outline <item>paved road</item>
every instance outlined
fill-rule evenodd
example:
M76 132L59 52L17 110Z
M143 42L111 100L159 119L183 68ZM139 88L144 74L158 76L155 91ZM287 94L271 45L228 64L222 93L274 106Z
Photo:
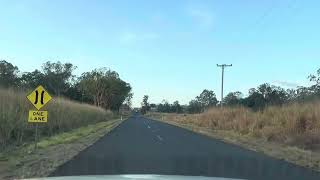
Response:
M92 146L82 152L74 158L57 169L51 176L88 175L132 174L153 174L176 175L196 175L245 179L272 180L320 180L320 174L307 169L303 168L250 151L206 137L178 127L134 115L115 129L110 133L102 138Z

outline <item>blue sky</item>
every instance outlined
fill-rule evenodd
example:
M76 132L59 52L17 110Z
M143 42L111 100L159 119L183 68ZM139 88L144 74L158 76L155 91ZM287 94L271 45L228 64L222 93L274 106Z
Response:
M0 1L0 59L4 59L18 66L21 71L30 71L41 67L42 63L48 60L54 61L71 62L77 66L76 74L91 70L98 67L107 67L118 72L122 78L132 85L134 96L133 102L135 106L139 106L144 94L150 95L150 102L160 103L164 98L172 102L177 99L182 103L187 103L204 89L213 89L220 98L221 70L216 67L216 63L232 63L233 67L226 69L225 86L225 94L231 91L239 90L246 94L249 88L254 87L265 82L289 88L296 85L308 85L307 76L320 68L320 25L318 19L320 18L319 1L277 0L196 0L192 1L166 0L145 0L71 1L57 0L53 1L45 0L24 0L20 1Z

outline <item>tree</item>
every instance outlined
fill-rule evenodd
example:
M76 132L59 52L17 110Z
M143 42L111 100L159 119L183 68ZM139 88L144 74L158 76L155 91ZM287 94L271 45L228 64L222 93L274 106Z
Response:
M42 67L42 72L44 77L43 81L44 85L48 91L53 92L55 95L60 96L62 92L63 93L67 91L70 86L72 78L76 77L72 74L76 67L75 65L74 67L71 63L67 63L63 64L59 61L55 63L49 61L45 63L44 63Z
M170 104L167 100L163 100L162 103L158 104L157 106L157 110L158 112L171 113L181 113L183 110L182 106L180 105L178 101L176 101L172 104Z
M160 112L168 112L170 108L170 106L167 100L162 100L162 102L157 105L157 111Z
M271 86L270 84L266 83L261 85L258 87L258 93L260 93L263 97L265 100L266 105L280 105L286 102L287 100L287 96L286 91L282 88L278 86Z
M238 91L234 92L230 92L229 95L228 93L226 97L224 97L223 101L223 105L224 104L228 106L232 106L239 105L241 104L241 101L242 93Z
M128 94L124 102L124 104L130 108L132 107L132 103L133 93L128 93Z
M299 102L303 102L307 101L312 100L312 96L313 94L311 90L309 89L311 88L301 86L300 85L296 91L296 98L295 100Z
M198 113L202 112L202 106L201 102L200 102L197 100L192 100L189 102L188 111L190 113Z
M156 104L152 103L150 104L150 108L156 108L158 106Z
M289 98L287 92L283 88L276 86L271 86L269 83L265 83L260 85L257 89L253 88L252 87L249 91L249 95L247 98L243 99L241 104L242 104L255 110L260 110L267 106L272 105L281 105L284 103L288 102Z
M298 90L292 89L288 89L286 90L287 100L288 102L292 102L296 100L298 96L297 91Z
M79 86L82 92L92 101L94 105L108 109L118 111L120 107L128 96L131 90L131 86L127 83L120 79L119 75L115 71L107 70L105 67L100 69L96 69L90 72L83 73L79 79Z
M149 107L151 108L149 108L151 112L152 111L156 111L157 109L157 105L153 103L151 103Z
M112 79L111 78L109 90L110 89L104 97L106 98L104 100L105 104L105 108L110 109L114 111L118 111L121 106L125 100L128 96L131 91L131 85L123 81L119 78L115 79Z
M258 110L264 108L266 104L265 100L263 96L263 95L256 91L255 92L251 91L249 96L243 100L242 104L244 104L246 106L255 110Z
M267 99L268 105L281 105L287 102L288 100L288 96L286 91L282 88L278 86L271 86L271 88L272 90Z
M309 89L312 93L315 96L320 97L320 68L316 71L318 72L314 75L311 75L308 77L310 81L314 83Z
M218 101L214 92L210 90L205 89L200 95L196 97L197 101L201 104L201 108L203 112L206 108L208 108L214 106L218 103Z
M44 74L38 70L37 69L32 72L27 72L22 74L21 79L21 86L28 89L33 89L40 85L44 85L46 83Z
M104 97L110 90L109 91L110 83L107 81L112 78L118 78L118 74L112 71L102 68L100 69L95 69L92 71L83 73L79 79L80 87L80 89L92 99L94 105L99 106L103 106L105 98Z
M262 84L257 88L258 92L259 93L266 99L268 99L272 91L272 89L270 85L271 84L265 83L263 84Z
M141 105L142 106L141 109L142 114L144 114L148 111L150 110L150 106L148 101L149 97L148 95L144 95Z
M78 101L84 103L93 104L93 101L89 98L87 94L86 94L82 91L81 90L79 82L78 82L74 84L69 87L66 92L65 92L62 94L72 100Z
M314 82L316 84L320 85L320 68L319 68L316 73L317 74L313 74L309 75L308 79L312 82Z
M176 113L181 113L182 112L182 108L180 104L179 105L179 101L175 101L172 106L172 111Z
M79 78L80 88L83 93L88 95L90 100L92 100L93 104L97 106L101 106L102 102L102 98L101 98L103 91L103 84L102 80L101 80L105 73L103 70L101 70L95 69L94 71L82 73L81 77Z
M10 87L15 87L19 86L20 81L18 75L19 71L17 66L15 66L8 62L4 60L1 60L0 63L0 86L7 88Z

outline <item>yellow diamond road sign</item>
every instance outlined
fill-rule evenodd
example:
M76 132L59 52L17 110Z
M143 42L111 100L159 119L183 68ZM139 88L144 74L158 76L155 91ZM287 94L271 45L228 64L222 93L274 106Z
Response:
M29 114L28 122L42 122L44 123L48 121L48 111L35 111L31 110L30 109Z
M27 99L39 110L52 99L52 98L46 90L40 85L32 92L27 96Z

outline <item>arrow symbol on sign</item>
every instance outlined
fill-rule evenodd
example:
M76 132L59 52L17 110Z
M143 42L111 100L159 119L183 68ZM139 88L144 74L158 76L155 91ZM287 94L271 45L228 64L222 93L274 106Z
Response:
M41 96L41 102L42 106L44 104L43 100L44 102L44 91L42 91Z
M34 105L35 104L39 103L38 102L38 91L36 89L35 93L36 93Z
M35 104L39 103L38 102L38 94L39 94L37 90L34 92L36 93L34 105ZM42 91L41 94L41 101L40 99L41 104L44 104L43 100L44 102L44 91Z

